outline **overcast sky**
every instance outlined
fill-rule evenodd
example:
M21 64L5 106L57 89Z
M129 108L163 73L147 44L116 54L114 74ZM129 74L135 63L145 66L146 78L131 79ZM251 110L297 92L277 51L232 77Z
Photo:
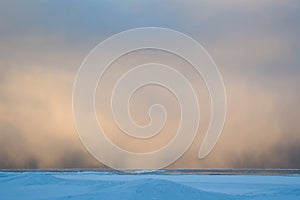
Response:
M45 1L41 0L17 1L4 0L0 2L0 168L50 168L73 167L103 167L83 147L75 130L72 114L72 88L76 73L86 55L99 43L108 37L119 32L133 28L150 26L170 28L187 34L204 46L219 67L225 83L228 105L226 122L220 140L209 156L203 160L197 160L198 151L203 138L202 132L186 153L170 167L193 168L210 167L214 168L225 167L273 167L300 168L300 40L300 2L296 0L241 0L159 1L140 1L136 0L110 1ZM138 118L143 118L143 113L137 113ZM124 145L128 147L127 140Z

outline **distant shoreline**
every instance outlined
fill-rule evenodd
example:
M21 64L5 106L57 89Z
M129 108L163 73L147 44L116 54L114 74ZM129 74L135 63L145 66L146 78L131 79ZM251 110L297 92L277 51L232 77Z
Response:
M191 174L224 175L277 175L300 174L300 169L284 169L280 168L276 169L264 169L260 168L252 169L251 168L233 169L228 168L224 169L220 168L216 169L172 169L150 170L144 170L140 169L134 170L129 170L119 171L111 169L98 168L82 169L67 168L65 169L0 169L0 172L57 172L93 172L97 172L105 174L118 174L122 175L131 174L162 174L160 175L167 174Z

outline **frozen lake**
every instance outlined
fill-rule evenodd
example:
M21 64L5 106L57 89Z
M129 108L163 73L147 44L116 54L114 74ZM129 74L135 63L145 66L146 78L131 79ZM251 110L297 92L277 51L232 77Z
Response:
M36 199L219 199L282 199L300 199L300 174L263 174L259 173L247 175L241 173L231 174L221 173L207 174L190 172L182 174L181 172L171 173L154 172L150 173L132 174L124 174L112 172L98 171L25 171L20 172L6 171L0 171L0 200L13 199L31 200Z

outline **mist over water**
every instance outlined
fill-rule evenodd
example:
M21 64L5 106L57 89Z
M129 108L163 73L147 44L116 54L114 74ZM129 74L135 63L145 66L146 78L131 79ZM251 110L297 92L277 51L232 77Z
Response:
M226 87L227 103L227 116L224 128L219 141L209 156L202 160L198 160L198 152L208 125L210 116L210 102L205 86L201 81L197 82L201 99L201 123L199 132L194 142L184 155L168 168L300 168L300 105L299 36L300 31L299 20L299 1L265 1L249 2L244 1L208 2L185 1L184 5L178 1L166 3L173 6L162 6L156 1L152 3L125 1L121 3L110 2L68 3L64 1L59 3L55 1L37 3L30 1L26 4L15 1L1 1L0 7L0 169L101 168L107 168L91 156L83 146L75 129L72 113L72 90L76 72L86 55L99 43L111 35L134 27L153 26L168 27L188 34L201 43L209 52L219 67ZM140 95L136 95L130 105L134 119L139 125L148 123L147 107L158 100L166 105L170 112L169 124L157 141L151 143L146 141L130 141L116 129L105 112L97 112L98 117L105 119L105 128L112 130L108 136L117 144L127 149L140 152L152 150L162 146L174 136L174 131L177 127L178 113L173 96L156 88L144 88ZM116 74L124 65L160 56L152 52L144 52L120 61L111 72ZM161 54L161 58L184 69L189 66L170 55ZM186 75L195 81L194 72L186 70ZM127 162L120 157L120 162ZM96 107L102 106L96 102ZM102 95L97 93L96 98Z

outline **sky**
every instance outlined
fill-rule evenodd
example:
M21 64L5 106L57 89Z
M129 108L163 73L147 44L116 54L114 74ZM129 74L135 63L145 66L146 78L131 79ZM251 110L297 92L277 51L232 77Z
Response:
M195 141L183 156L169 167L174 168L300 168L300 65L300 2L296 0L256 0L252 1L240 0L160 1L130 0L116 1L67 1L45 0L14 1L2 0L0 6L0 168L86 168L105 167L90 155L81 143L75 128L72 113L72 91L76 73L83 60L94 47L109 36L129 29L141 27L161 27L173 29L185 33L200 43L210 54L219 68L226 88L227 102L227 116L222 134L215 148L205 159L199 160L197 156L209 119L209 101L200 88L199 93L203 98L203 121ZM162 136L154 144L132 143L116 131L104 112L99 111L97 115L107 121L105 126L114 130L110 137L115 143L130 150L139 151L151 150L165 143L172 135ZM139 103L152 96L145 93L136 97L136 110L133 117L140 123L147 121L147 115L142 112L146 103ZM144 52L127 58L133 60L147 60L147 55L156 56L155 52ZM172 117L165 134L172 134L176 125L176 117ZM174 105L171 98L166 94L155 100L165 101L170 99L169 109L176 114L177 110L172 109ZM171 56L166 55L162 58L175 65L181 63ZM148 88L150 94L154 93L153 88Z

